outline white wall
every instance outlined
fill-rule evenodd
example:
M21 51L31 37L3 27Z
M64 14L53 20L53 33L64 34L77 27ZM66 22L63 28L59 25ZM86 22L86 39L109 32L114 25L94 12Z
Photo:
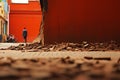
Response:
M28 3L29 0L12 0L12 3Z

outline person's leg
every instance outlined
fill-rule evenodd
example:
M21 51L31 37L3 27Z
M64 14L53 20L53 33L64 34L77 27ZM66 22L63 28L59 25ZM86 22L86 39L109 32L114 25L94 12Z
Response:
M25 44L27 42L27 38L25 38Z
M27 41L27 37L25 35L24 40L25 44Z
M23 37L24 39L24 44L25 42L25 37Z

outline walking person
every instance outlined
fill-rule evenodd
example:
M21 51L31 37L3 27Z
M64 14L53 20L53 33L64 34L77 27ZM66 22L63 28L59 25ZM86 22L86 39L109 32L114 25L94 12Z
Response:
M22 30L22 34L24 39L25 44L27 41L27 30L24 26L23 32Z

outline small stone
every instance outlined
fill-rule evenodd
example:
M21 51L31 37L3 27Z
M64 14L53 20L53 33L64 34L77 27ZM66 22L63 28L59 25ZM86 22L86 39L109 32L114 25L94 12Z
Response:
M82 47L86 48L90 45L88 44L86 44Z
M24 44L19 44L19 46L24 46Z
M97 60L96 63L97 64L99 64L101 62Z
M94 59L93 58L93 57L86 56L83 58L90 60Z
M67 62L70 64L74 64L76 62L73 60L68 60Z
M83 65L81 63L77 63L76 66L76 68L79 68Z
M67 47L66 49L68 50L72 50L72 47Z
M109 57L97 57L99 58L94 58L94 60L106 60L110 61L112 59Z

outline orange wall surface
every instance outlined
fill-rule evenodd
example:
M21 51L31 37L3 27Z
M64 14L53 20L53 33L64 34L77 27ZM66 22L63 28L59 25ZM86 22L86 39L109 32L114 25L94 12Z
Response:
M45 43L64 42L62 41L69 42L78 42L82 40L95 41L101 41L116 40L120 41L120 36L119 38L120 30L120 0L48 0L48 10L46 14L47 15L45 19Z
M38 1L30 1L29 4L15 4L11 3L11 0L9 0L10 8L10 23L9 21L10 25L10 34L13 34L15 37L18 43L19 42L23 42L22 31L25 26L28 32L27 42L28 40L28 42L32 42L38 35L40 27L41 20L42 14L41 16L41 11L40 6Z

